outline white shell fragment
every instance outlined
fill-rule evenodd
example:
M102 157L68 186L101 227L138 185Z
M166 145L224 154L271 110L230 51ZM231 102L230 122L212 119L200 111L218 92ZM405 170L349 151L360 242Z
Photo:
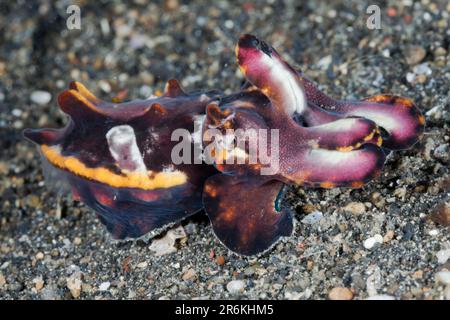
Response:
M319 211L314 211L306 216L300 221L305 224L312 225L316 223L322 219L323 217L323 213Z
M437 273L436 272L435 278L438 282L443 284L445 285L449 285L450 283L450 271L441 271Z
M439 264L443 264L447 262L450 258L450 249L443 249L445 250L441 250L436 253L436 256Z
M107 291L109 288L111 284L110 282L105 282L101 283L99 287L99 291Z
M365 240L363 244L366 249L370 249L374 247L376 243L378 243L382 244L383 242L383 237L379 234L377 234Z
M152 251L154 251L156 256L166 255L177 251L175 244L177 239L181 239L186 237L186 234L182 226L178 226L177 228L172 229L167 232L165 236L159 239L153 240L149 248Z
M52 97L50 93L46 91L37 90L37 91L32 92L30 96L31 101L39 105L45 105L49 103Z
M245 287L245 283L241 280L233 280L229 282L226 287L228 292L232 293L230 294L235 294L243 292Z

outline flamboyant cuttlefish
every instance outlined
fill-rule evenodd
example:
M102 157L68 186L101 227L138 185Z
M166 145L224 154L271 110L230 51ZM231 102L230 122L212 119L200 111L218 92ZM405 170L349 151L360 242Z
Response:
M175 223L203 209L211 220L214 232L226 247L239 254L252 255L266 251L282 237L290 236L293 229L292 214L281 203L285 183L323 188L342 187L359 188L380 173L388 151L410 148L419 138L424 130L424 117L409 99L388 95L379 95L359 101L339 101L328 97L300 72L288 65L271 46L251 35L243 35L235 48L238 63L248 82L238 93L225 95L214 91L186 94L176 80L169 80L163 96L123 103L110 103L100 100L79 83L75 82L59 96L58 102L63 112L69 115L69 124L63 129L25 130L25 136L39 145L46 173L70 184L74 198L82 201L97 212L101 221L115 239L136 238L141 237L152 231ZM172 133L181 129L189 133L189 152L183 156L184 162L174 161L174 152L178 144ZM247 137L244 144L238 145L232 142L249 132L266 134ZM263 175L262 169L271 169Z

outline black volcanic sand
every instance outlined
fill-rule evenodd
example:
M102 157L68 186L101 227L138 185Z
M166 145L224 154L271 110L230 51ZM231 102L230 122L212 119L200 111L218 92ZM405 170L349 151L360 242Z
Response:
M66 1L44 1L31 5L3 1L0 5L0 149L0 299L7 299L87 299L258 298L281 299L326 299L340 294L357 300L384 294L396 299L450 299L449 270L450 236L448 226L430 220L439 204L444 211L449 198L450 6L444 1L397 1L394 8L381 5L381 29L369 30L366 25L368 1L339 1L302 4L292 1L251 4L247 1L209 5L205 2L185 3L174 0L150 4L143 0L135 0L127 4L120 1L81 1L81 30L67 30ZM67 121L56 105L56 96L73 80L80 81L102 98L109 99L119 96L126 99L144 98L163 87L166 80L176 76L187 90L219 88L229 93L238 90L243 80L235 62L234 43L241 33L255 33L274 45L290 62L298 66L330 95L346 98L359 98L382 92L399 94L412 98L426 115L426 135L413 149L392 154L381 177L359 190L340 189L326 190L289 187L285 202L295 211L295 234L259 258L243 258L230 253L215 238L204 212L182 223L188 237L177 241L177 252L157 257L145 241L119 243L113 241L90 209L72 200L68 193L58 198L51 194L44 181L37 149L20 136L25 127L62 127ZM320 210L323 218L310 224L302 222L306 214ZM365 240L376 235L385 239L369 249L364 246Z

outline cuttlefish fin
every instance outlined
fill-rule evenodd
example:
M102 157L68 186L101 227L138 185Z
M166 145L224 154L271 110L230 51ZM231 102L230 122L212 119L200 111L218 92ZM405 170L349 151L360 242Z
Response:
M114 239L138 238L143 236L152 231L158 230L180 221L201 209L201 200L194 196L188 197L183 194L184 190L176 187L163 190L147 190L117 189L101 184L82 179L72 178L72 185L75 189L78 197L82 201L97 212L100 220L105 226ZM184 199L182 202L177 199Z

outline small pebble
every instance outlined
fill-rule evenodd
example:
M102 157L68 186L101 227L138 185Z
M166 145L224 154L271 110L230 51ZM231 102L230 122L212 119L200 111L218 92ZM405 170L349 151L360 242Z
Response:
M369 296L374 296L378 294L377 292L380 288L382 279L381 278L381 272L380 268L376 265L370 265L367 269L367 274L371 274L367 277L366 282L366 289Z
M35 278L31 281L35 284L35 288L38 292L39 291L44 287L44 282L42 276L40 276Z
M224 24L227 29L232 29L234 26L234 22L231 20L226 20Z
M312 225L316 223L322 219L323 217L323 213L319 211L315 211L305 216L301 221L301 222L305 224Z
M374 247L376 243L378 243L382 244L383 242L383 238L380 234L376 234L376 235L365 240L363 244L366 249L370 249Z
M413 72L417 75L431 75L432 73L432 71L429 66L428 63L423 63L418 65L413 68Z
M288 300L299 300L304 296L302 292L295 292L286 291L284 297Z
M187 235L183 227L182 226L178 226L178 227L172 229L167 232L167 236L173 239L174 240L182 239L187 237Z
M194 269L191 268L189 269L182 275L182 279L185 281L190 280L192 280L196 278L196 273Z
M426 54L426 53L425 49L420 46L410 46L412 47L408 47L405 51L405 55L406 61L409 65L415 65L419 63L425 58Z
M38 252L35 257L37 260L41 260L44 259L44 253L40 252Z
M22 110L16 108L12 110L12 115L16 117L20 117L22 114Z
M175 243L177 239L181 239L186 238L186 234L182 226L179 226L175 228L168 231L165 236L159 239L153 240L149 248L152 251L154 251L156 256L166 255L177 251L177 248L175 247Z
M38 90L33 92L32 92L30 96L31 101L37 104L41 105L45 105L49 103L51 99L51 95L49 92L45 91Z
M146 85L143 85L139 90L139 94L144 97L147 98L152 96L152 93L153 91L151 87Z
M195 234L198 232L198 225L196 224L191 222L184 226L184 230L186 234L186 235Z
M141 262L136 265L136 267L142 269L147 267L148 265L149 264L145 261L143 262Z
M9 166L6 162L0 161L0 174L6 175L7 174L9 170Z
M411 83L415 81L416 75L414 73L410 72L409 71L406 75L406 78L407 82Z
M307 203L302 206L303 213L304 212L306 214L312 213L312 212L316 211L316 207L312 204L311 203Z
M102 91L106 92L104 93L109 93L111 90L111 86L108 82L104 80L100 80L98 83L98 85Z
M133 35L132 35L130 40L129 43L130 47L134 49L138 49L144 47L147 40L147 36L139 34L135 34Z
M444 294L446 300L450 300L450 285L447 285L445 289Z
M403 200L404 200L407 192L406 188L398 188L396 189L395 189L393 194L397 197L402 199Z
M366 210L365 206L363 203L359 202L351 202L344 207L343 208L344 211L347 212L351 213L355 215L359 215L363 214Z
M390 242L393 238L394 238L395 234L393 230L389 230L389 232L388 230L383 238L383 242L386 243Z
M436 253L436 258L437 256L438 262L439 264L443 264L447 262L450 258L450 249L444 249L446 250L441 250Z
M221 266L225 264L225 258L222 256L218 256L216 259L216 263Z
M435 149L433 153L434 157L445 162L449 162L450 158L450 149L448 144L444 144L440 145Z
M91 285L86 283L82 283L82 292L91 293L92 291L92 287Z
M378 192L373 192L371 196L373 203L377 208L382 208L385 204L385 200L382 195Z
M126 298L130 299L134 299L136 297L136 293L135 291L130 289L128 292L128 297Z
M76 299L80 297L82 284L81 276L81 272L74 272L70 277L66 279L66 285L68 289L69 289L72 296L72 297Z
M421 83L425 83L427 79L426 75L422 74L418 75L417 75L415 79L416 82Z
M101 30L104 35L108 35L110 31L110 26L108 20L105 18L104 18L100 20L100 26Z
M433 118L436 119L440 118L442 112L443 106L441 105L437 105L432 108L425 113L427 117Z
M417 270L417 271L413 273L412 277L414 278L412 279L422 279L423 275L423 271L421 270Z
M105 282L101 283L99 287L99 291L107 291L110 287L111 283L109 282Z
M393 17L397 16L398 12L396 8L394 7L390 7L388 8L387 8L386 12L389 17Z
M344 287L336 287L331 290L328 295L330 300L352 300L353 296L353 292L349 289Z
M0 273L0 288L1 288L6 284L6 280L3 274Z
M245 285L244 281L240 280L233 280L228 283L226 287L229 293L230 292L232 294L242 293L244 291Z
M176 10L179 8L179 4L178 0L166 0L164 1L165 7L166 9L171 11Z
M330 55L328 55L319 60L317 64L319 68L320 68L324 70L328 69L328 68L332 62L332 56Z
M431 220L436 223L445 226L449 226L450 224L450 202L444 202L446 203L441 203L435 206L432 210L430 217Z
M244 270L244 274L247 276L253 276L251 275L255 274L256 268L253 266L251 266L249 267Z
M442 47L438 47L434 52L435 57L445 56L447 53L446 49Z
M450 271L441 271L437 273L436 272L435 278L438 282L443 284L445 285L449 285L450 283Z
M164 238L158 239L153 240L149 248L152 251L154 251L156 256L160 256L169 254L177 251L176 247L174 246L175 242L174 240L166 236Z
M42 291L41 295L43 300L57 300L61 298L55 288L51 286L46 286Z

